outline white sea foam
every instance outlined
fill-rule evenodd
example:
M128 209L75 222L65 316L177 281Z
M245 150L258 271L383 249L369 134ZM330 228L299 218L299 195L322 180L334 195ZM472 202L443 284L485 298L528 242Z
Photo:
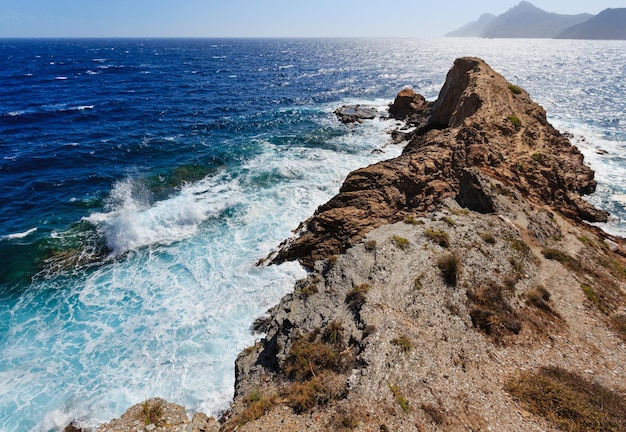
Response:
M6 235L1 238L8 240L21 239L26 237L36 232L38 228L34 227L26 231L7 235Z
M107 212L91 214L86 220L98 225L105 235L107 244L114 256L141 247L157 244L165 245L190 237L196 233L200 224L212 216L216 216L226 208L236 204L238 194L235 185L221 184L218 178L205 181L183 187L180 193L169 199L153 203L146 202L146 197L136 193L136 184L131 180L125 180L116 183L108 199Z

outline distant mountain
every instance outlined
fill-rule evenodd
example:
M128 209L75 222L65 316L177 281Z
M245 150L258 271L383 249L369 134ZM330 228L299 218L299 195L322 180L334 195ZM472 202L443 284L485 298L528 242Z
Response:
M490 13L486 13L482 15L477 21L473 21L469 23L455 31L448 33L445 37L479 37L490 25L496 18L496 16Z
M618 9L607 9L601 12L597 15L582 23L572 26L555 37L562 39L603 39L607 40L612 39L626 40L626 8L620 8Z
M510 9L506 12L492 19L478 36L488 38L554 38L570 27L585 22L594 16L590 14L566 15L547 12L537 7L526 1L522 1L516 6ZM449 34L453 35L471 25L471 23L466 26ZM458 35L456 36L474 36L473 35ZM475 28L472 25L470 29Z

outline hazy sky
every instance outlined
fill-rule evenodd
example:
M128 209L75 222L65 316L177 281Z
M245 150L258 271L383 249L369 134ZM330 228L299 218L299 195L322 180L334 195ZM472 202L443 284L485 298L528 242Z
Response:
M121 0L0 0L0 37L319 37L439 37L477 18L484 12L499 14L518 4L520 0L479 0L475 1L461 0L395 0L387 2L380 0ZM626 0L530 0L534 5L550 12L573 14L586 12L595 14L606 8L626 7Z

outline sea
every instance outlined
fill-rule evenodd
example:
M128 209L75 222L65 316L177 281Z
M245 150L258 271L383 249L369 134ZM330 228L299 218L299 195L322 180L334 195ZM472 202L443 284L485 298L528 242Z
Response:
M91 428L120 415L130 406L156 396L186 406L190 411L218 415L227 409L234 392L234 362L238 353L262 336L251 333L251 324L293 289L293 283L307 273L296 263L268 267L256 265L322 204L336 193L350 170L400 155L403 146L391 144L389 132L398 122L384 119L384 110L402 88L409 87L434 101L455 58L478 55L513 83L526 89L547 111L549 119L561 132L568 132L596 173L598 189L588 200L611 213L612 219L601 227L613 234L626 237L626 41L433 39L3 39L0 48L0 431L56 431L72 421ZM343 104L366 104L380 108L383 118L345 126L332 113Z

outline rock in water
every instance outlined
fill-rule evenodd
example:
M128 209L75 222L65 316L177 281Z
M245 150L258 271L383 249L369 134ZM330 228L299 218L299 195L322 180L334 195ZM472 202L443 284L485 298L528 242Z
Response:
M346 105L339 108L334 112L340 121L345 124L354 123L359 123L364 120L373 119L377 116L378 112L377 108L365 106L357 104L358 105Z

